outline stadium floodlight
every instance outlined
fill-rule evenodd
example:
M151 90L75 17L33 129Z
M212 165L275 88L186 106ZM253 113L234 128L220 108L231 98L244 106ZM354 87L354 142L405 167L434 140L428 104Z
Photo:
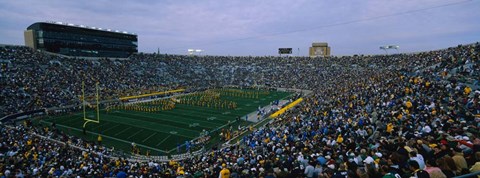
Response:
M393 49L397 50L398 53L399 51L398 52L399 46L397 45L386 45L384 46L380 46L379 48L380 50L384 50L386 53L387 55L388 53L388 51L386 50Z
M385 51L386 53L387 54L388 54L388 50L387 52L388 46L380 46L380 49Z
M193 49L187 49L187 54L190 55L194 55L192 54L196 51Z
M202 54L203 51L204 53L204 50L200 49L189 49L187 51L189 56L190 55L195 55Z

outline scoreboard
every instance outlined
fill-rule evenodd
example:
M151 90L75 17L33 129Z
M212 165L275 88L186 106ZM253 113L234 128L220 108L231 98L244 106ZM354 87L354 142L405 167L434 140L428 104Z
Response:
M310 57L323 57L330 56L331 52L331 50L327 43L323 42L324 43L312 43L312 47L309 48L309 53Z
M279 54L292 54L292 48L279 48L278 51Z

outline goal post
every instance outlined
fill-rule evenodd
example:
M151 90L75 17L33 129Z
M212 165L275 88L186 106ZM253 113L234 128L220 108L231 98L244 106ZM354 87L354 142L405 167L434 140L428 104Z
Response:
M83 119L84 121L83 128L85 128L87 123L91 122L96 123L100 123L100 117L99 110L100 112L99 103L99 82L96 83L96 119L91 119L86 117L86 108L85 91L85 84L86 83L82 82L82 95L83 113Z

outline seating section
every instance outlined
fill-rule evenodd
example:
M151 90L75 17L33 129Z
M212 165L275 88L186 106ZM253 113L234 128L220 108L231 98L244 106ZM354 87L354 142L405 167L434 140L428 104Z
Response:
M96 143L89 142L59 131L54 127L39 127L27 120L21 123L1 123L0 128L0 177L45 177L52 176L77 177L114 177L119 176L150 177L217 177L223 169L228 169L232 177L346 177L382 177L397 174L402 177L409 177L426 172L432 177L452 177L480 171L480 92L478 86L480 71L480 44L476 43L440 50L409 54L315 58L303 57L272 57L198 56L137 54L126 60L103 59L99 60L69 59L51 55L21 47L0 47L1 74L0 117L32 110L81 104L81 85L85 81L87 97L94 97L95 83L99 81L103 100L179 88L190 90L230 85L243 86L259 86L305 89L313 91L302 102L267 125L256 129L241 138L238 143L223 147L215 147L198 156L168 162L138 161L118 157L112 154L112 150Z

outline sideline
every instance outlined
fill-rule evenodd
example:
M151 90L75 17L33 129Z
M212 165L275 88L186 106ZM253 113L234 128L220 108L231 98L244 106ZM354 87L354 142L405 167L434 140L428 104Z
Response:
M124 140L113 137L106 135L94 132L88 131L85 132L95 135L101 135L102 137L114 140L121 142L128 143L126 144L131 144L131 142ZM137 143L135 143L136 145L153 150L158 151L163 153L167 153L166 151L155 148L154 148L144 145ZM59 124L55 124L58 126L82 132L84 132L80 129L63 125ZM49 123L42 120L42 121L39 122L47 123Z

